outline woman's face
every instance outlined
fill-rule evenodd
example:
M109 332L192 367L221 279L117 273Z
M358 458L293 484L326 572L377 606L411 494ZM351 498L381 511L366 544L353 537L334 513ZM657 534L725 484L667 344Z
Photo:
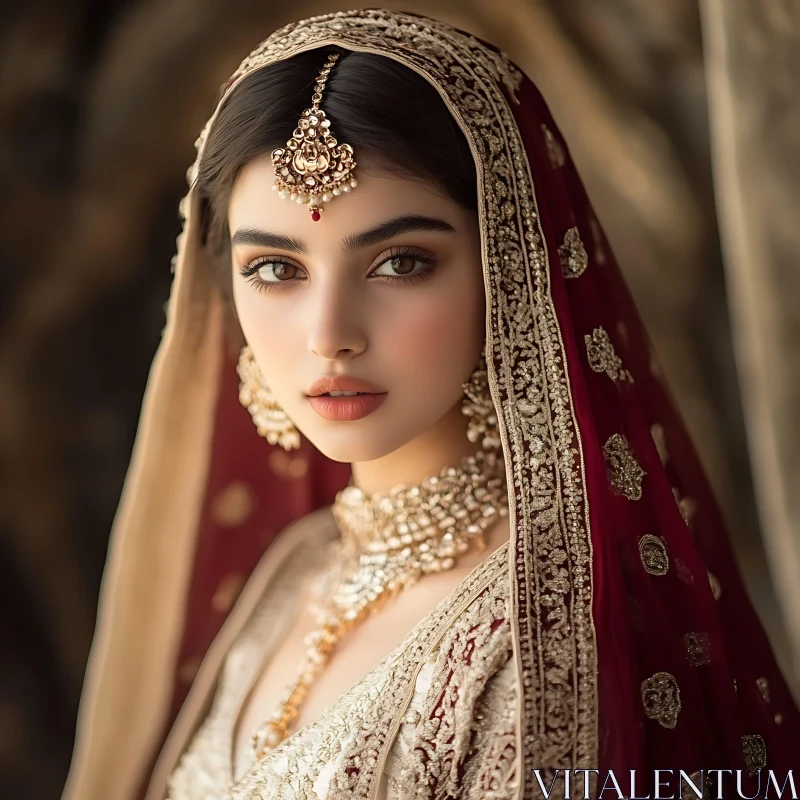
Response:
M427 182L358 164L358 187L327 202L320 221L314 222L307 207L280 197L272 188L274 173L269 155L250 162L239 175L230 203L228 219L231 237L234 301L243 332L272 393L297 428L325 455L339 462L370 461L384 456L440 426L458 410L463 394L462 386L478 363L485 336L485 304L478 219ZM312 385L321 378L346 376L361 379L386 396L374 410L356 420L329 419L317 410L321 402L308 399ZM347 400L321 401L342 404Z

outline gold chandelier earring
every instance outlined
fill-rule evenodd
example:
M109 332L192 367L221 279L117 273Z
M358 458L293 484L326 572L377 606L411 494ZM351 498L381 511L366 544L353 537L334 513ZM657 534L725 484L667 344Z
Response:
M278 403L266 383L249 347L245 346L241 351L237 369L240 380L239 401L247 408L260 435L267 439L270 444L277 444L287 451L300 448L300 434L283 409Z
M462 412L469 419L467 433L469 441L475 443L480 442L482 450L487 451L499 450L501 446L496 410L491 396L488 378L488 372L484 347L480 357L478 365L468 380L462 384L464 395L461 408Z

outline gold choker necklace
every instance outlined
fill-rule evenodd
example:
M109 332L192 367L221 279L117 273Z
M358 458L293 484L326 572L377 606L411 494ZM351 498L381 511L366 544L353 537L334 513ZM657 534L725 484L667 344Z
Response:
M484 531L501 517L508 516L508 502L504 464L499 454L480 451L463 459L458 467L448 467L416 486L398 486L388 492L367 495L352 484L338 493L331 509L342 536L334 562L323 577L313 607L319 628L306 637L307 650L299 670L299 676L282 699L279 708L253 735L253 746L258 759L286 739L314 680L326 666L335 647L347 632L377 610L389 599L418 580L423 574L448 570L455 566L457 557L471 549L482 551L485 547Z

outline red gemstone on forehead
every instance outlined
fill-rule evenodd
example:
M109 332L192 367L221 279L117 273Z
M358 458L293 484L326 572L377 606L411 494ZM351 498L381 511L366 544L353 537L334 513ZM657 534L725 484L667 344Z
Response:
M321 216L319 210L314 209L312 212L312 220L315 221L319 221Z

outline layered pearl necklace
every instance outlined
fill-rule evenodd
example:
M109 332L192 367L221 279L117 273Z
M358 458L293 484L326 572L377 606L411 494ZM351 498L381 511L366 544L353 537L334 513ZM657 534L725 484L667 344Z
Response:
M504 464L498 453L480 451L463 459L458 467L446 467L439 474L411 487L397 486L388 492L367 495L352 484L338 493L331 509L341 534L337 556L323 578L322 588L311 607L319 627L306 637L307 650L300 665L298 677L288 689L275 712L253 735L253 748L258 759L286 739L314 680L325 668L335 647L345 634L378 609L389 599L416 582L424 574L448 570L454 567L458 556L470 550L482 551L485 547L484 531L501 517L508 516L508 502Z

